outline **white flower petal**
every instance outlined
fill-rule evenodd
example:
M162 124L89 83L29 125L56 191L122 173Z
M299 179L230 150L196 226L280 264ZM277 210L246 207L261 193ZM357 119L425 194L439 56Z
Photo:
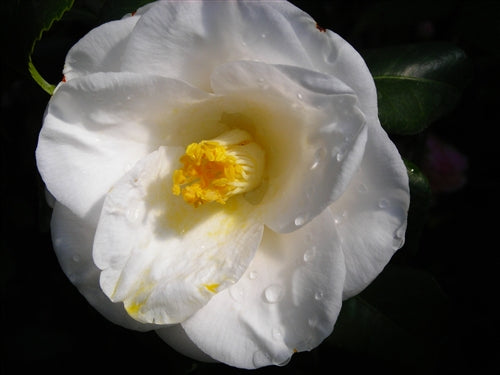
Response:
M265 231L263 241L248 269L239 282L227 290L215 296L210 302L182 324L188 336L201 350L214 359L235 366L245 368L255 368L273 364L285 364L294 352L310 350L316 346L331 333L340 309L345 272L343 256L331 213L326 209L321 215L302 228L290 234L278 234L269 230Z
M257 62L241 61L222 65L213 72L211 85L215 93L232 98L245 98L239 101L247 104L248 110L242 104L232 106L252 120L251 108L257 106L271 114L267 120L264 116L253 116L264 123L252 123L256 136L266 150L268 177L268 189L262 203L266 211L265 224L277 232L290 232L303 225L320 213L324 208L343 193L362 158L366 139L365 118L357 106L357 100L352 90L335 77L291 66L271 65Z
M344 291L344 298L348 298L360 292L378 275L389 261L395 251L403 245L407 221L407 215L409 204L409 189L406 169L396 148L380 125L376 125L369 128L368 139L366 150L360 169L354 177L348 189L339 200L335 201L329 208L333 214L342 243L347 270Z
M134 321L175 324L158 330L161 337L179 351L201 360L213 359L247 369L286 362L294 352L313 348L331 332L342 301L360 291L383 269L395 250L403 244L409 200L406 170L397 151L378 123L375 84L360 54L336 34L318 27L312 18L286 1L165 1L150 3L129 16L94 29L70 50L64 68L66 83L59 84L48 107L37 151L37 163L50 193L56 200L52 225L54 246L62 268L92 305L112 321L129 328L143 330L158 326ZM207 204L196 210L171 193L171 173L188 143L209 139L240 125L264 145L268 173L259 189L230 199L225 206ZM285 235L267 230L257 252L263 231L262 222ZM98 275L102 289L111 299L126 303L112 303L98 286Z
M96 73L82 78L74 79L60 86L50 101L45 117L36 152L38 168L50 192L59 201L78 215L84 217L95 206L97 215L101 209L98 203L114 183L141 158L158 148L162 144L166 145L206 135L217 135L220 131L215 120L207 123L211 115L198 108L210 96L181 82L163 77L138 75L133 73ZM185 110L186 106L190 107L189 111ZM200 123L206 125L201 128ZM198 129L195 133L193 127Z
M92 30L87 34L70 49L67 54L63 71L66 81L89 74L99 72L117 72L121 70L121 63L122 55L131 32L140 17L135 16L120 20L106 23Z
M362 57L341 37L329 30L322 31L311 17L287 1L246 1L232 2L170 1L157 4L150 12L146 12L134 31L124 55L123 70L148 72L181 79L206 90L210 89L209 80L210 74L217 66L230 61L243 60L263 61L267 63L299 66L340 77L348 86L353 88L359 98L363 112L370 117L376 117L377 111L376 90L369 71Z
M261 240L263 227L256 219L256 211L242 197L235 197L223 205L213 203L194 208L180 197L172 194L172 174L184 149L161 147L143 159L115 185L106 197L94 241L94 262L102 270L100 282L102 289L114 301L124 301L128 313L139 321L160 324L178 323L191 315L206 303L212 296L236 282L247 268Z
M124 55L123 69L131 71L139 70L181 79L203 89L208 89L210 74L216 66L228 61L243 60L258 60L278 64L290 64L306 67L312 67L310 59L289 21L290 17L310 17L288 2L282 1L238 1L168 1L162 2L144 14L134 30Z
M376 89L372 76L364 60L359 54L348 42L338 35L330 30L323 29L310 17L299 12L290 12L287 18L290 25L303 48L305 53L311 60L312 69L339 78L355 92L360 104L360 107L366 117L372 119L376 119L378 113Z
M199 361L206 362L217 362L202 351L195 345L187 335L184 330L181 324L174 324L176 325L166 326L156 330L157 334L170 346L180 353L184 355Z
M89 32L83 37L69 50L65 60L63 72L66 81L78 77L99 72L115 72L124 71L121 66L123 54L131 33L141 15L154 6L154 3L149 3L139 9L132 14L127 14L120 20L107 22L95 28Z
M100 270L96 267L92 259L92 249L96 225L88 219L83 219L71 213L68 209L56 201L54 208L51 223L53 246L62 269L70 280L93 307L108 319L114 323L127 328L142 331L149 330L157 326L140 323L129 316L120 304L113 303L102 291L99 285Z

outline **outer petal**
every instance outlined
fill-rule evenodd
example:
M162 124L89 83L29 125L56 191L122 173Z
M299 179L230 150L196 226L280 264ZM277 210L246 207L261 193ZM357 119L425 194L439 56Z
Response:
M128 315L121 305L112 303L102 291L99 285L100 270L96 267L92 259L92 248L96 226L91 220L79 218L68 209L56 201L54 207L51 224L53 243L54 249L62 269L70 280L85 297L94 308L111 321L126 328L144 331L157 326L139 323Z
M360 168L343 196L329 207L334 216L336 224L342 243L347 270L344 291L344 298L348 298L360 292L381 272L396 250L403 246L407 220L407 214L409 206L409 189L406 169L396 148L382 128L379 123L369 128L368 139L365 154Z
M223 206L217 203L209 204L196 208L189 205L180 197L172 195L172 174L184 149L162 147L143 159L113 187L105 200L94 243L94 261L102 271L100 281L102 289L114 301L123 301L129 314L139 321L161 324L178 323L193 314L218 292L235 283L247 268L261 240L263 227L257 220L253 207L240 197L234 197Z
M299 16L306 14L284 1L167 1L157 3L150 11L145 13L137 25L124 54L123 68L132 71L145 71L185 80L198 87L208 89L210 74L216 66L228 61L241 60L259 60L272 63L293 64L306 67L312 67L308 56L288 20L289 12Z
M248 108L255 106L267 109L271 114L267 120L265 116L255 116L259 122L252 124L257 138L266 149L268 177L268 188L262 204L266 212L265 223L272 229L279 232L288 232L294 230L308 222L342 194L359 164L363 155L366 139L365 118L359 109L356 97L350 88L332 76L290 66L272 65L257 62L241 61L222 65L214 71L211 84L215 93L234 98L244 98ZM239 111L252 119L250 110L240 105Z
M66 57L63 73L67 81L74 78L98 72L116 72L120 71L121 60L125 46L134 27L139 17L129 17L122 20L109 22L102 25L92 30L87 34L70 49Z
M97 73L62 84L54 94L47 109L36 152L38 168L50 192L60 202L78 215L84 217L102 199L111 186L133 166L137 161L163 144L172 144L172 137L181 138L193 133L192 126L200 128L200 122L211 116L196 108L197 104L207 99L208 95L181 82L157 76L149 76L127 73ZM209 124L196 132L196 136L215 135ZM189 104L191 111L184 111ZM215 136L221 131L216 129ZM99 205L95 211L101 211Z
M89 32L70 49L66 57L63 73L67 80L86 75L99 72L113 72L124 71L121 67L123 54L130 35L136 23L142 14L152 7L155 3L150 3L138 9L132 16L128 15L121 20L108 22L97 27Z
M327 210L317 218L302 228L292 233L283 235L267 230L260 248L245 274L234 286L216 296L204 307L181 325L192 341L204 352L215 359L233 366L245 368L255 368L273 364L285 364L294 352L310 350L316 346L331 333L341 306L341 297L345 273L343 256L334 226L332 214Z
M175 324L177 325L165 326L157 330L156 329L157 334L170 346L180 353L184 355L199 361L206 362L217 362L202 351L197 347L187 335L181 324Z
M179 1L159 2L138 22L124 56L123 68L132 71L151 72L181 79L208 90L210 74L217 66L229 61L244 60L262 61L267 63L299 66L339 77L359 95L362 110L368 117L377 116L376 90L369 71L360 55L342 38L329 30L323 31L310 16L287 1L271 1Z
M350 44L341 37L330 30L324 30L309 16L301 11L287 11L287 19L296 36L303 47L304 53L308 55L311 60L312 69L321 72L326 73L339 78L355 92L358 98L361 109L367 118L371 119L375 119L378 113L376 89L372 76L362 57L359 54Z

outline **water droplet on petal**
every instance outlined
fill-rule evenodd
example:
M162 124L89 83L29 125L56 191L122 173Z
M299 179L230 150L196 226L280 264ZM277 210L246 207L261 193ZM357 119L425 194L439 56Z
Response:
M300 226L304 224L306 220L303 216L298 216L295 220L294 222L296 226Z
M378 207L383 209L384 208L388 207L389 205L389 201L385 198L381 198L378 203Z
M313 247L309 249L304 253L303 258L305 262L309 262L315 257L316 253L316 248L314 245Z
M315 300L317 300L318 301L323 299L324 295L325 294L321 291L317 291L314 296Z
M302 100L303 99L303 95L299 92L300 93L296 93L298 94L296 95L299 100Z
M272 335L273 339L278 340L276 341L281 341L283 338L281 330L278 328L273 328L272 331Z
M269 87L269 85L267 84L265 79L261 77L257 79L258 86L263 90L267 90Z
M256 367L262 367L270 364L271 362L271 356L261 350L257 350L253 355L253 362Z
M333 48L329 48L324 56L324 60L329 64L331 64L335 63L338 57L338 49Z
M233 285L233 286L229 288L229 293L231 297L234 301L239 303L244 301L245 294L243 289L238 285Z
M129 208L126 212L126 216L129 221L134 222L140 220L144 217L145 213L145 209L143 205L140 204L136 204L138 205Z
M336 158L337 162L341 162L344 158L344 153L342 150L340 151L336 154Z
M76 254L74 256L73 254L72 260L75 262L79 262L81 258L80 255Z
M278 366L286 366L291 360L291 355L290 357L285 360L285 361L278 363L275 364Z
M248 278L251 280L255 280L257 278L257 274L259 274L255 271L252 271L248 274Z
M400 238L400 239L404 237L405 231L406 229L404 225L401 226L396 230L395 235L396 238Z
M399 250L404 244L404 239L396 238L396 236L393 240L393 249L395 250Z
M264 292L264 295L266 302L271 303L276 303L280 301L283 297L283 288L279 285L275 284L266 288Z
M314 155L314 159L313 163L310 168L312 170L316 168L317 168L321 161L323 161L326 156L327 152L325 147L319 147L321 148L317 149Z
M139 215L139 211L135 208L129 208L126 213L126 215L127 219L131 222L134 222L138 220Z
M346 215L346 213L344 212L340 214L334 214L333 216L334 224L339 225L337 224L341 224L343 220Z
M404 244L405 240L404 236L405 232L405 227L403 224L402 226L398 228L394 234L393 241L393 249L396 250L400 249Z
M262 32L261 37L265 39L266 37L267 39L267 34L263 33Z
M315 327L317 325L318 321L316 317L312 317L308 319L308 323L310 327Z

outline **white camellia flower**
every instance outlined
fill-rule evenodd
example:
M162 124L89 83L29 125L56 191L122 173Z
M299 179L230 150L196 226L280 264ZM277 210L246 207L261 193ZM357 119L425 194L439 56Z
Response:
M47 107L36 154L39 171L55 201L52 220L53 244L61 265L70 280L99 312L115 323L136 330L155 330L173 348L191 357L246 368L286 363L294 353L313 349L331 333L343 301L364 289L380 272L404 241L409 200L408 174L396 148L379 124L375 84L361 56L341 37L318 26L312 18L286 1L159 1L143 7L135 13L92 30L69 51L64 68L65 79L57 87Z

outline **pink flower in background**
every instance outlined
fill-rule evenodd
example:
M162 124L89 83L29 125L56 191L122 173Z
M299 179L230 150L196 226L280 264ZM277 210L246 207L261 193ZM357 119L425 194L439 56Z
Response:
M450 192L455 191L463 187L466 182L466 172L468 165L468 161L466 157L458 151L451 145L441 140L432 134L427 137L426 142L427 152L425 156L422 168L428 179L432 189L435 192Z

